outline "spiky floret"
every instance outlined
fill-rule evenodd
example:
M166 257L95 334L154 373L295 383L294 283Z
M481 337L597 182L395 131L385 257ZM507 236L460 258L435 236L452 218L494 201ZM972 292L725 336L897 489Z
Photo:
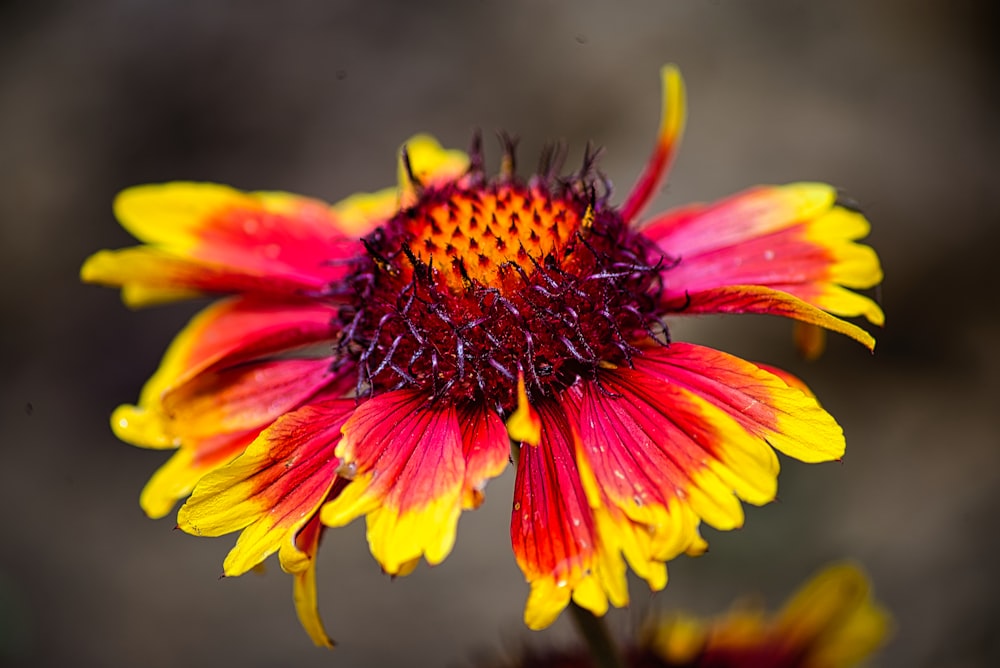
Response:
M665 340L667 328L655 317L664 256L631 230L608 202L609 191L593 167L593 156L589 150L582 169L570 177L556 178L544 170L526 183L514 175L511 142L500 175L487 180L475 151L470 172L458 180L421 190L419 200L364 240L366 253L349 282L354 295L339 313L344 325L340 348L359 362L358 394L376 393L399 387L419 387L435 397L486 402L503 415L513 411L518 376L523 375L532 397L550 396L572 385L579 377L595 378L599 366L630 364L634 342L651 335Z

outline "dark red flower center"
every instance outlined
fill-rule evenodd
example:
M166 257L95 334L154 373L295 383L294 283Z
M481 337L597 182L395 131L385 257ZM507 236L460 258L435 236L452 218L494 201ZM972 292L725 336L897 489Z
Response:
M340 348L359 363L358 393L364 395L414 385L436 398L485 403L505 415L515 408L518 376L523 374L530 397L549 396L570 386L581 377L594 378L599 366L629 364L638 339L666 337L666 329L656 318L662 256L626 225L597 189L589 168L568 179L533 178L529 185L510 174L488 181L475 168L459 180L423 189L417 201L363 241L367 252L350 281L353 292L350 305L341 309L343 332Z

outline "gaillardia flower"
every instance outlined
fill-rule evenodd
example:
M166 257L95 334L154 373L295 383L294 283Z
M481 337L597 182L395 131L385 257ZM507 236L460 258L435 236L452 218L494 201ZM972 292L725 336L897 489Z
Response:
M727 613L712 619L702 619L686 614L656 614L645 621L637 637L621 642L619 664L629 668L849 668L865 660L883 644L891 628L890 615L874 601L868 579L858 567L846 562L828 567L809 581L776 614L768 614L758 605L739 604ZM516 658L490 663L491 668L583 668L595 665L587 647L572 647L563 649L523 649Z
M840 458L845 448L841 430L798 380L782 372L669 337L669 318L701 313L771 313L842 332L872 348L872 336L837 316L883 317L876 303L850 289L871 287L882 279L877 256L855 241L869 230L864 216L839 204L833 187L814 183L759 187L713 204L688 206L636 224L675 153L683 122L683 87L676 69L664 68L664 113L659 137L648 165L620 207L589 151L579 172L560 177L561 150L547 151L539 173L524 181L515 173L513 141L503 137L504 156L498 176L487 176L478 139L469 154L444 150L428 136L414 137L399 153L400 187L351 197L335 206L281 192L245 193L214 184L174 183L129 188L115 200L116 217L145 245L92 255L82 268L82 280L120 287L126 304L140 306L201 295L229 295L199 313L174 341L135 405L119 407L111 420L117 436L137 446L178 450L143 489L140 504L150 516L161 517L190 493L177 518L180 529L206 537L241 531L224 564L225 575L241 575L275 552L294 580L298 616L316 643L330 644L316 613L315 556L323 531L365 516L371 552L387 574L407 574L422 559L437 565L453 548L459 514L482 503L485 483L517 460L511 534L516 559L531 586L524 619L532 629L548 626L571 599L596 614L627 603L626 563L656 591L666 584L665 560L704 549L699 523L730 530L744 521L740 500L763 505L775 496L779 451L808 463Z

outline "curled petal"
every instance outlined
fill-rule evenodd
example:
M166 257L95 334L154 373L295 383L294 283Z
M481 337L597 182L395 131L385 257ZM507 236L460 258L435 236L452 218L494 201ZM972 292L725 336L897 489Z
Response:
M858 326L833 316L787 292L769 287L754 285L731 285L673 297L673 303L666 302L664 306L677 308L683 314L758 314L783 316L804 323L821 327L846 335L862 344L870 350L874 350L875 340L873 336Z
M684 127L685 115L685 94L683 80L675 65L666 65L661 70L663 98L661 122L655 148L647 164L637 182L621 207L620 213L625 222L631 222L638 216L653 197L666 175L679 146Z
M178 182L134 187L122 192L115 201L115 214L125 228L147 245L115 251L100 251L87 260L81 270L83 281L122 287L124 301L133 306L142 306L185 297L204 292L219 293L237 292L283 296L322 293L330 283L344 276L348 270L346 261L358 253L360 243L345 236L329 207L317 201L281 193L245 193L216 184Z
M214 536L242 530L240 537L224 563L224 574L231 576L241 575L258 564L292 538L316 512L333 487L339 462L334 453L342 425L354 409L354 400L345 399L325 401L305 406L276 420L235 461L203 477L178 515L178 527L193 535Z
M314 514L311 518L293 538L282 545L279 552L282 568L293 575L293 599L299 621L315 644L320 647L332 648L335 644L326 631L319 614L316 587L316 559L320 542L325 529L319 519L318 514Z
M462 433L455 408L451 405L431 405L427 396L420 391L398 390L375 396L359 406L343 428L344 437L337 449L337 456L342 459L341 474L353 480L336 498L324 505L320 519L328 526L342 526L363 515L367 515L367 535L372 554L388 574L404 574L422 556L432 565L440 563L452 549L462 504L465 479Z

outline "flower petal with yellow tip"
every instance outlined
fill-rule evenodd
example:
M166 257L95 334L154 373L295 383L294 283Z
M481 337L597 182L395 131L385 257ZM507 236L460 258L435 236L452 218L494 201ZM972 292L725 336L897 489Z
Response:
M664 273L665 286L663 300L683 313L713 312L715 308L733 313L733 292L747 292L747 288L790 296L805 303L796 310L787 307L795 301L779 296L773 300L773 313L844 332L870 346L867 338L829 318L814 315L805 305L843 317L863 316L877 326L885 320L876 302L852 290L870 288L881 281L883 272L872 248L854 242L868 233L869 224L862 214L838 204L833 187L817 183L799 183L783 186L760 186L710 205L688 205L653 220L643 231L672 259ZM744 312L769 313L766 301L757 298L743 308Z
M355 409L354 400L340 399L307 405L276 420L234 461L206 475L197 485L178 515L178 528L195 535L216 536L241 530L240 538L224 562L224 574L231 576L241 575L275 552L314 515L334 484L339 462L333 453L340 438L340 427Z
M465 471L461 430L455 407L427 405L427 397L419 391L399 390L379 395L360 405L343 427L343 438L335 451L341 461L340 474L352 481L339 496L324 505L320 516L326 526L341 526L358 517L367 516L367 535L372 554L388 574L395 574L422 555L432 565L442 562L453 546L458 518L462 508Z

